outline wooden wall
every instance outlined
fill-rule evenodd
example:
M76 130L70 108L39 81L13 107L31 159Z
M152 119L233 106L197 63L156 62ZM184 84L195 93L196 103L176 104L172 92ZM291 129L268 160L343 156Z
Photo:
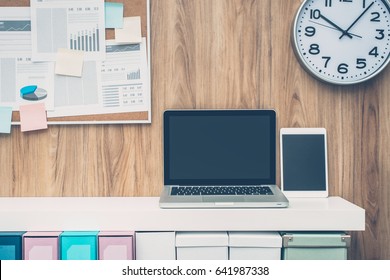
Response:
M329 172L330 194L340 196L366 209L366 231L354 234L351 251L351 259L390 259L390 83L390 67L373 80L361 85L344 87L324 84L314 79L302 70L293 53L290 43L290 29L295 12L300 4L300 0L151 0L152 34L152 125L52 126L46 131L21 133L18 126L13 127L11 136L0 134L0 196L158 196L162 187L162 112L169 108L273 108L277 111L278 127L326 127L328 134Z

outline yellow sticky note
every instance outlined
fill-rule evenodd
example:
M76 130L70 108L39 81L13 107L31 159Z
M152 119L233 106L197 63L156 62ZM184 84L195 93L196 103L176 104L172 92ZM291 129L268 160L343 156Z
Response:
M82 72L84 59L84 51L66 49L60 48L57 52L55 70L55 74L62 75L80 77L82 76Z
M21 105L19 109L20 113L21 132L31 131L45 129L47 129L47 119L45 105L44 103L35 103L37 104Z
M141 43L142 41L141 28L141 19L138 15L137 17L125 17L123 21L123 28L116 28L115 31L115 41L118 43Z

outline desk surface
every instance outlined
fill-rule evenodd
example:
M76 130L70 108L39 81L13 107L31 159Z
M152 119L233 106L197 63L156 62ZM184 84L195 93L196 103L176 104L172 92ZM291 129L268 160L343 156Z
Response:
M290 198L290 207L282 209L176 209L160 209L158 205L159 197L64 197L30 198L0 198L0 231L15 231L20 230L35 231L78 230L125 230L148 231L184 231L245 230L249 231L260 230L273 230L282 231L286 230L325 231L337 230L354 231L360 231L365 229L365 210L339 197L321 198Z

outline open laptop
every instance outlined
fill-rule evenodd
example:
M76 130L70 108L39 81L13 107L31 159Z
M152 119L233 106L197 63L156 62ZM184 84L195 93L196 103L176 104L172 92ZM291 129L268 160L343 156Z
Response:
M237 208L288 207L288 200L275 184L276 170L276 115L274 110L169 110L164 112L164 189L161 195L159 204L161 208Z

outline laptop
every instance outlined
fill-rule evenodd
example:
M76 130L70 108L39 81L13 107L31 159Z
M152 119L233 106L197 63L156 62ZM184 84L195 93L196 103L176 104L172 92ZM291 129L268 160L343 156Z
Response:
M275 184L276 170L276 113L272 110L169 110L164 112L163 122L164 156L164 188L160 198L159 204L161 208L239 208L288 207L289 201Z

